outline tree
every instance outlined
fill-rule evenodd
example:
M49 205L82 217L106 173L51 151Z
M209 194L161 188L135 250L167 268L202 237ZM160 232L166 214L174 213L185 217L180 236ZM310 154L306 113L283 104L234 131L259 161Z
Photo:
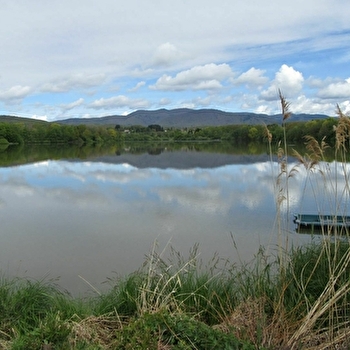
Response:
M248 136L252 141L253 141L257 139L258 133L258 129L256 127L252 127L249 129Z
M158 132L163 131L163 129L160 125L156 124L152 124L147 127L149 130L153 130Z

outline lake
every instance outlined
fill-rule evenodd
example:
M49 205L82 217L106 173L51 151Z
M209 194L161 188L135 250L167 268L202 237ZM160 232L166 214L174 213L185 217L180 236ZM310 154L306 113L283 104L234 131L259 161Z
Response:
M177 147L159 146L146 149L139 147L112 148L105 150L72 150L68 148L28 148L3 150L0 155L0 202L1 240L0 269L4 275L53 280L63 289L75 295L93 292L89 284L102 291L109 287L102 282L133 272L141 266L156 243L160 252L169 245L186 257L194 245L198 243L200 256L204 263L209 260L217 253L222 258L237 262L251 260L262 245L275 252L277 241L276 218L276 178L279 166L275 158L271 163L268 153L263 151L254 153L235 149L218 149L218 145L202 146L177 145ZM320 183L322 198L316 204L313 197L316 188L307 189L307 175L302 169L289 183L289 208L282 206L283 236L291 244L303 244L311 240L311 236L296 234L291 213L306 209L311 212L327 201L327 189ZM297 163L292 158L291 166Z

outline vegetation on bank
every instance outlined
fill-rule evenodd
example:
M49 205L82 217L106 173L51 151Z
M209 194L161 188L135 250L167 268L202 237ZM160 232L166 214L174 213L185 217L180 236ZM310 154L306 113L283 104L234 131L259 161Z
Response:
M195 246L188 259L183 259L180 254L173 251L170 260L166 260L154 250L149 256L141 269L130 275L111 282L111 288L107 293L83 299L72 298L45 281L13 280L0 279L0 349L11 349L161 349L329 349L333 343L349 346L348 319L350 315L349 300L350 256L348 243L341 242L331 243L323 241L323 243L291 249L286 256L288 258L281 269L281 262L278 256L261 249L252 262L240 266L224 263L217 256L205 267L201 265ZM333 275L330 265L337 267L337 274Z
M197 128L186 128L178 129L172 128L164 129L159 126L152 125L148 127L137 126L125 127L116 126L116 130L123 133L122 139L128 141L152 141L156 140L187 141L195 140L200 141L227 141L235 143L267 143L266 129L265 125L246 125L212 126ZM285 124L275 124L267 126L274 137L276 144L279 140L283 140L285 134L289 143L304 143L305 136L309 135L320 141L324 138L327 138L328 145L335 146L335 136L333 128L338 122L338 118L327 118L325 119L320 119L304 122L289 122Z
M17 123L13 122L9 123L0 122L0 145L9 143L20 144L33 144L37 143L44 144L72 143L77 144L89 144L125 142L167 142L190 141L226 141L236 143L258 143L267 141L265 129L265 125L235 125L197 128L164 128L159 125L152 124L147 127L139 126L121 127L119 124L114 127L108 126L64 125L56 123L31 123L27 122ZM326 137L329 145L335 146L335 136L332 128L338 123L338 118L328 118L302 122L289 122L284 125L273 124L268 126L269 130L274 136L274 140L282 140L285 132L289 143L303 143L305 135L310 135L314 137L319 141Z
M350 349L350 249L348 229L339 230L331 226L323 227L317 240L307 246L289 247L284 215L289 216L289 183L302 167L306 172L305 185L313 186L315 196L326 188L331 192L329 202L333 215L339 215L343 203L348 203L350 195L349 176L346 160L350 130L350 119L338 109L338 118L335 126L331 128L335 158L341 160L340 168L334 170L325 160L325 152L329 145L324 136L320 140L310 135L305 138L307 150L303 155L295 150L294 154L300 164L290 166L288 162L289 150L287 146L288 128L286 122L290 117L289 104L280 93L282 112L282 134L277 134L279 172L276 176L274 185L275 193L277 233L278 244L274 247L261 247L252 261L235 265L216 256L204 267L198 256L198 246L193 247L188 258L171 249L167 256L155 247L139 270L129 275L110 282L110 290L102 294L95 290L95 296L83 298L73 298L46 281L10 280L3 278L0 282L0 348L5 349L165 349L283 349L287 350L306 349ZM272 158L273 152L275 126L266 126L264 130ZM313 181L315 174L319 174L323 182L317 183ZM237 248L232 235L233 255Z
M32 124L24 123L0 123L0 143L27 144L33 144L37 143L44 144L84 144L110 142L114 142L118 141L118 134L113 128L88 126L84 125L72 126L61 125L56 123L36 123Z

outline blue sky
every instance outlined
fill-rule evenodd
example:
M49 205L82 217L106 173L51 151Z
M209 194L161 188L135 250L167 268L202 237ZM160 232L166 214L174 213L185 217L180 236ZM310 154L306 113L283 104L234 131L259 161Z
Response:
M99 0L5 1L1 1L0 39L0 113L53 121L73 117L96 117L116 114L125 115L138 109L213 108L234 112L279 113L277 92L280 88L291 103L292 112L319 113L334 115L337 103L345 113L350 113L350 8L348 0L247 0L243 2L228 0L161 0L143 1Z

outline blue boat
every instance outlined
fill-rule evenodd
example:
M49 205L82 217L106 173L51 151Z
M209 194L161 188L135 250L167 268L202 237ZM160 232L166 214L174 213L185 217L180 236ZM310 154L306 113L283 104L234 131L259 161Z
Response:
M294 214L294 223L298 225L299 228L346 228L350 227L350 216L336 215L332 215L310 214Z

